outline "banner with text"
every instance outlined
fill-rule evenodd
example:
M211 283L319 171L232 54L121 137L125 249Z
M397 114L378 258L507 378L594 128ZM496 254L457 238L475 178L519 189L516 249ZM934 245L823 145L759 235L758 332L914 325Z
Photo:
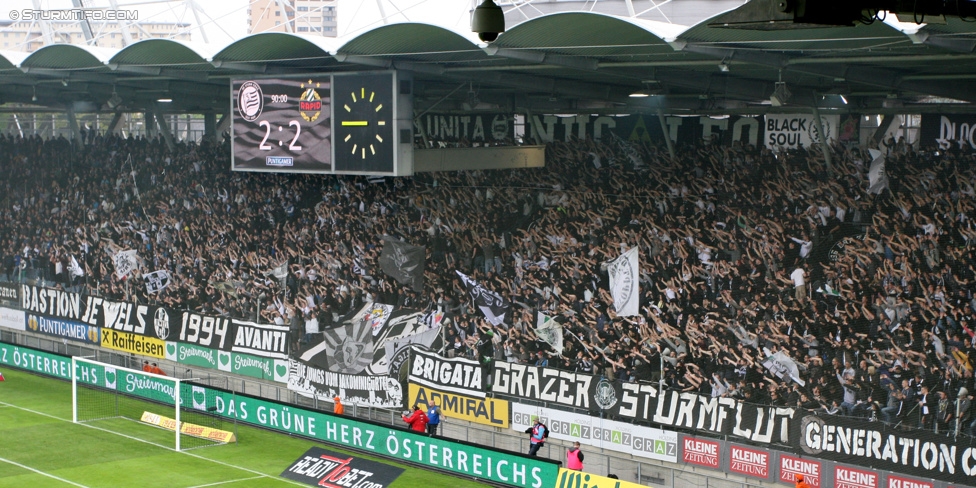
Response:
M412 352L412 362L409 372L408 381L442 391L465 395L471 397L484 398L486 395L483 381L485 377L483 366L476 361L464 358L445 358L433 353L414 348Z
M189 344L174 342L166 342L166 348L165 359L186 365L219 370L249 377L286 383L288 371L288 362L284 360L273 359L211 349Z
M943 149L967 147L969 149L976 149L976 116L963 114L942 115L938 114L921 114L920 141L923 148L937 147Z
M408 386L408 405L418 405L425 410L433 403L439 406L442 416L473 422L494 427L509 428L509 402L503 399L487 398L480 398L442 391L424 386L411 383Z
M26 330L60 338L66 339L98 345L100 344L100 335L99 328L87 325L79 322L46 317L41 315L27 314L26 322Z
M647 458L676 463L678 454L678 435L673 432L569 412L541 407L525 405L512 402L512 430L523 432L534 425L533 418L538 417L549 429L551 438L569 441L578 441L585 446L592 446Z
M372 488L386 488L403 473L404 469L373 461L345 454L340 454L317 447L312 447L282 473L282 477L311 485L327 488L349 488L353 487Z
M811 114L766 114L765 119L765 134L764 138L765 146L771 149L782 147L787 148L796 148L800 146L808 148L815 144L820 144L819 129L822 125L826 141L836 140L838 136L839 115L821 115L821 126L816 123L815 117Z
M164 340L173 332L179 333L178 323L175 328L170 322L170 314L162 307L108 300L97 297L87 296L77 293L28 285L21 285L21 307L26 311L54 318L80 322L96 328L109 329Z

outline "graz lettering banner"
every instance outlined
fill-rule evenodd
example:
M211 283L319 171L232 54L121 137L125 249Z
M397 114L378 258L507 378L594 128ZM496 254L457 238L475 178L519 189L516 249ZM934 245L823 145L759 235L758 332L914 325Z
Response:
M392 311L385 326L376 335L372 321L372 312L375 308L374 304L367 304L335 327L326 329L320 342L311 344L294 354L289 361L288 388L304 396L330 400L338 394L346 403L399 409L403 404L403 389L398 368L408 361L397 359L408 357L410 347L429 349L439 347L440 335L438 329L443 316L406 309ZM391 342L397 345L389 348L393 357L388 357L387 346Z
M678 454L678 435L674 432L622 422L604 419L583 414L572 413L553 409L525 405L512 402L512 430L523 432L534 425L533 418L538 417L550 431L549 437L569 441L578 441L582 444L662 461L677 462Z
M971 484L976 472L976 445L968 436L951 437L921 430L900 430L882 422L866 422L862 419L810 414L796 417L792 425L794 444L800 453L815 457L887 471L906 473L922 478L933 478L951 482Z
M703 395L673 391L662 392L653 384L619 382L589 375L513 363L495 362L492 390L495 394L545 401L555 408L573 408L625 420L651 422L667 428L681 428L703 433L731 436L757 443L789 445L790 439L789 425L794 413L794 409L753 405L726 398L713 398Z

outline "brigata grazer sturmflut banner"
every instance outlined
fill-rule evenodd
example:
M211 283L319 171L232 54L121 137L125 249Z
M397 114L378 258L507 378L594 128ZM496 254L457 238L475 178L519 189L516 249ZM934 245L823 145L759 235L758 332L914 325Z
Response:
M548 368L495 361L492 390L494 394L545 401L552 408L572 408L605 415L624 421L642 421L660 425L664 428L680 428L703 433L731 436L757 443L789 445L790 440L789 424L794 414L794 409L747 404L728 398L714 398L704 395L671 391L661 392L655 384L612 381L601 377Z

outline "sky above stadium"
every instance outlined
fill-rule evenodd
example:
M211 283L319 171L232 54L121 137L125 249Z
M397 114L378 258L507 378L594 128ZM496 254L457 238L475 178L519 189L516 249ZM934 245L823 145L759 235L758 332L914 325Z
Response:
M463 0L338 0L337 17L340 36L351 36L379 26L385 22L423 22L450 28L467 28L472 2ZM203 42L203 35L198 31L201 24L205 30L207 38L211 44L223 45L247 35L247 9L253 0L196 1L201 14L198 24L189 5L194 0L117 0L118 10L136 10L139 22L162 22L187 23L193 25L192 41ZM0 8L0 20L23 18L25 9L31 10L35 9L33 0L6 0ZM64 10L73 8L72 0L40 0L40 8L46 10ZM93 8L112 9L110 0L83 0L86 7Z

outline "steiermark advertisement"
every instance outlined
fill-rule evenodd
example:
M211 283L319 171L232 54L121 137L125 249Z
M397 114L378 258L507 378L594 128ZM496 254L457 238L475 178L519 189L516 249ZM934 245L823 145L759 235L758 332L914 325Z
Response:
M283 383L287 383L288 368L287 361L207 348L192 344L171 341L166 343L165 359L185 365L213 369L250 377Z
M299 435L397 460L402 460L461 475L517 487L546 488L555 486L559 465L541 458L531 458L414 433L255 398L236 395L230 392L193 385L188 394L180 397L185 406L190 401L194 409L215 408L215 412L225 418L289 434ZM81 362L77 373L79 381L107 388L119 389L142 397L173 404L173 383L137 372ZM64 379L70 379L71 358L18 346L0 343L0 363Z
M96 364L84 362L77 362L75 374L78 382L80 383L123 392L150 400L162 403L173 404L175 400L175 382L147 374L126 369L118 369L108 365Z

